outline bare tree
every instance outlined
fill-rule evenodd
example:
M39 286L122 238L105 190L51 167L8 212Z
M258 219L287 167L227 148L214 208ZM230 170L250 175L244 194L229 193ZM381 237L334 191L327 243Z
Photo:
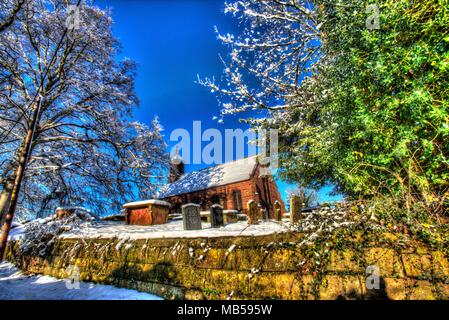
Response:
M2 4L0 8L0 33L7 29L9 27L13 24L17 16L23 7L26 1L27 0L5 0Z
M321 27L316 9L313 1L291 0L245 0L225 2L225 13L230 14L238 20L242 30L240 34L220 34L217 28L217 38L230 49L227 58L222 59L224 66L224 74L223 81L217 81L213 78L198 79L199 83L219 95L222 108L221 112L222 116L240 113L254 116L254 112L264 113L267 117L247 118L248 122L256 126L277 116L282 117L282 112L298 104L299 89L304 78L311 75L320 55Z
M198 83L204 86L217 95L221 109L221 120L227 116L237 115L254 128L276 128L279 133L279 176L286 178L291 182L304 181L300 168L316 168L316 172L324 172L312 187L319 187L329 175L330 166L318 166L313 153L308 151L318 143L323 153L331 154L333 145L332 127L336 125L331 114L320 114L329 92L323 88L323 71L332 67L333 56L327 56L323 49L328 40L326 33L334 18L331 14L336 7L346 7L345 4L331 0L234 0L225 2L225 13L232 16L237 20L239 33L233 34L224 34L217 32L217 37L228 49L228 54L221 58L225 69L221 78L199 78Z
M2 126L0 137L0 169L2 173L0 204L0 212L6 212L6 220L3 226L0 247L0 256L5 247L9 227L17 207L23 212L45 210L52 203L90 206L102 213L113 208L117 209L123 201L148 196L154 193L166 165L165 146L161 134L161 128L156 119L147 125L131 121L133 107L139 103L134 91L135 64L127 59L116 63L116 56L119 46L111 31L112 20L108 12L89 4L82 5L74 28L67 29L66 21L71 17L65 0L35 0L26 7L19 22L0 34L0 79L0 111Z

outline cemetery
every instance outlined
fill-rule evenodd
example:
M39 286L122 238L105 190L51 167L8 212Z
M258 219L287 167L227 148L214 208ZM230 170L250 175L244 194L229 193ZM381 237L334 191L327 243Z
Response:
M195 190L190 193L127 203L123 205L122 215L114 215L109 219L95 220L79 208L58 208L54 216L12 229L6 257L25 272L63 279L72 277L69 271L74 266L80 270L79 280L145 292L167 299L390 299L448 299L449 287L446 282L449 276L449 263L443 251L418 243L403 247L404 233L370 233L363 229L348 231L366 217L359 203L343 202L308 208L302 194L290 196L287 213L283 201L269 197L260 197L257 191L250 199L246 192L244 206L241 197L232 197L231 206L226 199L226 192L215 198L217 190L211 185L212 196L206 192L202 202L191 196L205 191ZM373 265L379 266L379 289L372 290L365 284L367 268ZM258 162L253 162L252 175L245 176L247 188L257 187L259 180ZM340 234L339 238L326 238L328 234ZM181 174L171 185L186 178ZM315 240L319 237L327 239L325 243Z
M210 222L201 221L198 205L188 204L182 208L183 219L155 225L128 225L124 222L110 221L85 222L85 226L66 231L51 239L47 245L38 252L29 250L22 244L27 235L19 229L13 230L6 257L26 272L45 275L63 279L70 278L69 267L75 265L80 271L80 280L126 288L154 294L165 299L386 299L444 299L448 297L448 286L445 281L449 275L449 264L442 251L430 248L418 243L413 246L400 247L401 235L392 233L374 235L361 231L349 233L336 244L331 242L325 251L314 246L313 240L321 229L339 228L343 230L350 226L344 218L348 208L340 207L325 207L300 212L281 219L264 220L261 213L252 201L248 204L249 220L223 224L221 206L211 207ZM381 290L368 290L365 283L367 265L380 265ZM300 219L290 222L292 216Z
M219 204L225 210L233 210L247 215L247 202L253 199L259 208L265 209L267 217L273 218L275 214L274 209L274 202L278 202L282 213L286 212L285 207L276 183L267 166L258 155L249 157L205 168L198 171L185 172L185 166L181 157L177 163L171 163L169 174L169 183L163 187L157 199L170 202L170 213L180 213L183 205L190 203L200 204L200 211L208 211L215 204Z
M285 208L276 185L270 175L263 174L264 168L259 156L250 157L197 171L185 173L183 160L177 155L179 161L170 165L169 182L159 195L159 199L153 199L123 204L124 218L127 225L153 226L166 224L170 222L182 220L183 231L199 231L203 229L203 222L209 223L210 228L220 228L228 224L246 221L248 225L258 225L260 220L266 222L270 220L282 221ZM296 196L292 198L293 210L301 210L301 200ZM290 222L293 223L299 220L300 214L296 213L291 216Z

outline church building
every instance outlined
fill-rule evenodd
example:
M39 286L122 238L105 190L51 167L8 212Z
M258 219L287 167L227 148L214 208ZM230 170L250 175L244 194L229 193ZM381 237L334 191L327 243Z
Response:
M259 162L257 155L239 160L226 163L207 168L197 171L186 173L184 171L184 163L179 159L176 163L172 163L170 169L169 184L164 187L158 198L168 202L172 205L171 212L181 213L181 205L189 203L195 203L201 205L201 210L206 211L214 204L220 204L226 210L236 210L242 213L246 213L246 205L248 201L253 200L258 204L261 209L266 209L269 217L273 219L274 215L273 205L277 200L281 205L282 214L286 211L276 184L272 175L265 173L269 170L263 170L265 166Z

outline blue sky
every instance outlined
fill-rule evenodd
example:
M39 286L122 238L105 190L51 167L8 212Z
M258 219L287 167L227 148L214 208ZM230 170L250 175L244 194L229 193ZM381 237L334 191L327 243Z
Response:
M214 27L216 25L221 33L238 33L236 22L231 16L223 14L224 0L98 0L97 4L102 8L111 7L114 21L113 32L122 44L121 58L128 57L138 63L138 75L136 81L136 90L140 100L140 108L135 111L135 116L140 122L148 123L157 115L165 130L166 139L170 146L177 142L169 143L169 136L171 131L178 128L184 128L191 132L193 121L200 120L202 124L202 129L215 128L219 130L241 128L245 130L237 117L228 117L223 124L219 124L213 117L219 114L220 109L215 96L208 90L195 83L197 75L220 78L223 68L218 54L226 55L226 48L216 38ZM285 196L285 189L293 187L279 180L278 184L281 194ZM329 187L320 193L321 201L327 201ZM200 169L206 165L187 165L187 171Z

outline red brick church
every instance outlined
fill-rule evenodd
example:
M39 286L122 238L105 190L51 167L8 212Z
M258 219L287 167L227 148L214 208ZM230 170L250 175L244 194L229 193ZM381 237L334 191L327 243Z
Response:
M239 160L218 165L198 171L186 173L184 171L184 164L181 160L176 164L171 164L170 171L169 184L165 186L159 196L159 198L172 204L171 212L181 212L181 205L188 203L195 203L201 205L201 209L205 211L210 209L213 204L219 204L223 206L224 210L237 210L246 214L246 204L251 200L256 201L262 209L266 209L270 217L273 218L273 205L277 199L281 204L281 210L285 212L284 205L277 187L276 183L271 175L261 174L267 170L262 170L263 166L256 156Z

